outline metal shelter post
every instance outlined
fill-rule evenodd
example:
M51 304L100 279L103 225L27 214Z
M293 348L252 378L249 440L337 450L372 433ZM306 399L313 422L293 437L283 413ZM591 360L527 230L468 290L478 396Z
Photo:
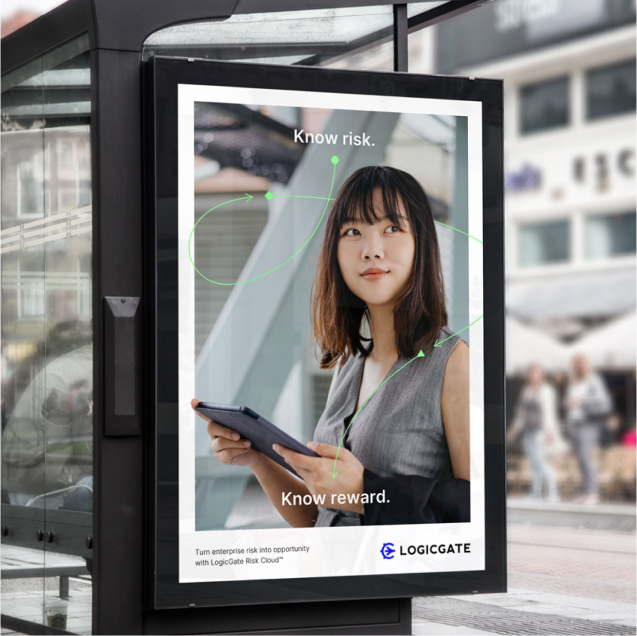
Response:
M407 4L395 4L393 7L393 40L394 62L394 71L399 72L408 72L408 19Z

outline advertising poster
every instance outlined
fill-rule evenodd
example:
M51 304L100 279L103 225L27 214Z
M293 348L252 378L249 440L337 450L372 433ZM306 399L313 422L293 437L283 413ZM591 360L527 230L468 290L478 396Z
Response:
M179 583L475 571L485 569L483 268L482 219L482 114L480 102L180 84L178 97L179 191L178 245ZM245 432L233 436L233 422Z

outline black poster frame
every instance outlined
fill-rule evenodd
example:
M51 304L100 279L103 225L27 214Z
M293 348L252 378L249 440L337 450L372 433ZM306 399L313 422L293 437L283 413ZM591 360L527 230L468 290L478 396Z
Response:
M504 313L503 135L502 82L498 80L377 72L363 72L310 67L251 64L156 56L144 64L144 99L146 119L146 164L147 207L145 215L146 291L145 297L146 335L147 456L146 607L158 609L273 604L344 600L402 598L419 596L506 592L505 374ZM177 411L178 349L177 215L178 209L178 162L177 97L179 84L228 86L360 94L477 101L482 103L483 165L483 220L484 328L485 355L484 382L485 428L485 571L233 581L179 584L178 575L178 419Z

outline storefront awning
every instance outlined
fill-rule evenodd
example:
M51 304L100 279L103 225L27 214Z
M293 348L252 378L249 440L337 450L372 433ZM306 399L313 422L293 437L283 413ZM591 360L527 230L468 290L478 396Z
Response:
M506 322L506 369L507 375L525 374L530 364L539 363L545 371L565 370L568 364L569 354L567 346L538 330L523 324L517 320L509 317Z
M599 368L607 370L634 369L637 362L637 321L636 314L633 312L609 323L591 332L584 337L568 346L570 357L576 353L582 353L586 355L593 368Z
M588 272L538 279L509 281L507 287L507 309L509 314L520 320L540 320L550 318L582 318L610 316L632 312L635 306L637 277L634 269L629 270L616 270L592 273Z

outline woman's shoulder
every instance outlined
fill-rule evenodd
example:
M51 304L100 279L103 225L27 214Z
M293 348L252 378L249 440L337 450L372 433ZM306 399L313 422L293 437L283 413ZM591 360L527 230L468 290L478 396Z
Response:
M466 342L460 338L455 338L443 344L452 343L444 353L439 367L442 371L442 364L444 364L444 368L442 384L442 398L443 402L447 401L456 402L468 399L469 383L469 348Z
M432 349L440 352L445 358L449 358L451 356L457 357L462 354L457 353L463 350L467 352L469 347L468 343L448 326L443 326L440 331Z
M446 373L463 372L468 371L469 365L469 346L463 339L457 339L446 357Z

